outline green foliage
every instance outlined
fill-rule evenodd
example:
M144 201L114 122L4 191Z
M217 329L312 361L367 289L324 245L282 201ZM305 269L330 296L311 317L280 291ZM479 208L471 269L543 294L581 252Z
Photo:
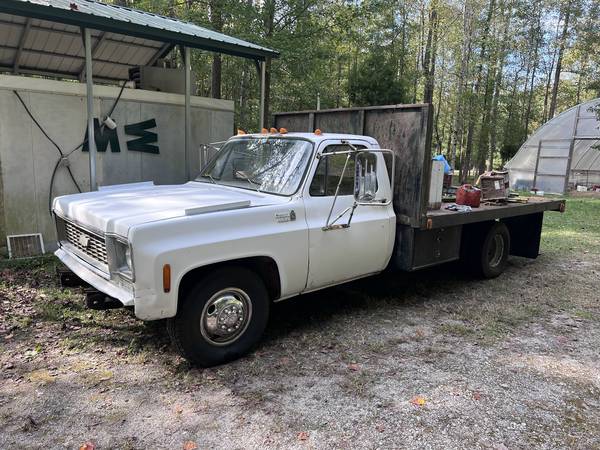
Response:
M467 165L477 168L509 159L530 134L548 120L559 49L563 47L562 74L558 88L556 113L600 94L600 34L597 29L600 4L597 0L465 0L458 2L446 0L364 0L360 2L339 0L112 0L117 3L187 20L209 28L213 27L212 10L222 18L222 32L275 49L282 55L270 63L270 111L314 109L319 95L322 108L423 101L426 82L433 64L433 103L436 109L434 139L435 148L449 155L456 153L455 167ZM223 55L221 97L235 101L237 128L257 130L259 110L259 79L254 62ZM196 74L198 95L210 96L213 53L194 50L193 67ZM570 19L564 43L560 36L567 11ZM175 50L170 57L175 65L181 62L180 55Z
M359 64L354 66L350 74L348 84L348 96L351 104L358 106L366 106L403 103L407 101L406 88L403 80L399 79L390 60L381 48L377 48L368 53L366 59Z

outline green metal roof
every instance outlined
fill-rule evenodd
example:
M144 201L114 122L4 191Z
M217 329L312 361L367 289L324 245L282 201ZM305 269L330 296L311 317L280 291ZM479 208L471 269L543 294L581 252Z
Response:
M273 50L189 23L166 17L125 7L107 4L92 0L0 0L0 13L9 14L93 29L113 33L138 37L144 39L185 46L248 58L263 60L268 57L276 57L280 54Z

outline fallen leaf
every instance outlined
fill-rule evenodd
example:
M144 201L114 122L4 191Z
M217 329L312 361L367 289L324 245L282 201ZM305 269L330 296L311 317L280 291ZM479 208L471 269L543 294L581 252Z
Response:
M174 410L176 414L182 414L183 410L183 409L180 405L176 405Z
M27 377L30 382L42 384L47 384L55 381L56 375L51 374L45 369L39 369L29 373Z
M297 434L299 435L297 436L298 440L304 441L308 439L309 437L309 433L304 431Z
M89 441L86 442L80 446L79 450L95 450L95 445L93 442Z
M198 445L193 441L186 441L183 446L183 450L193 450L198 449Z
M414 396L410 401L411 404L421 407L425 405L426 401L426 400L424 397L420 396Z
M473 393L473 399L478 401L481 400L481 393L477 391Z
M112 372L108 370L101 372L99 377L99 381L106 381L110 380L113 376L113 372Z
M378 432L382 432L385 431L385 427L383 425L379 424L380 425L376 425L376 427L375 427Z
M354 363L348 365L348 369L352 371L356 371L360 370L360 366L358 364Z

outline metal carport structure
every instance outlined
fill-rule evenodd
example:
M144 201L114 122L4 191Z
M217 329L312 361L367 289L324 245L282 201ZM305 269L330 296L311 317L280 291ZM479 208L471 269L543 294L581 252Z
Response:
M93 79L108 82L129 80L129 68L139 66L151 66L171 52L175 47L179 47L184 58L185 82L185 140L186 154L190 151L191 48L227 54L254 60L260 65L260 128L264 125L266 59L279 56L276 51L189 23L158 15L120 6L106 4L93 0L1 0L0 5L0 72L8 72L16 74L37 75L86 81L88 124L88 140L90 167L90 190L96 190L96 147L94 141L93 102Z

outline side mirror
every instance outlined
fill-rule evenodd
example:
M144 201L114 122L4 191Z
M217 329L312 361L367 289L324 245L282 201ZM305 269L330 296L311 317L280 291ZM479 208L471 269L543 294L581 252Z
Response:
M370 203L375 201L378 187L377 182L377 158L375 154L370 152L365 151L356 154L355 166L354 195L355 200L359 203Z

